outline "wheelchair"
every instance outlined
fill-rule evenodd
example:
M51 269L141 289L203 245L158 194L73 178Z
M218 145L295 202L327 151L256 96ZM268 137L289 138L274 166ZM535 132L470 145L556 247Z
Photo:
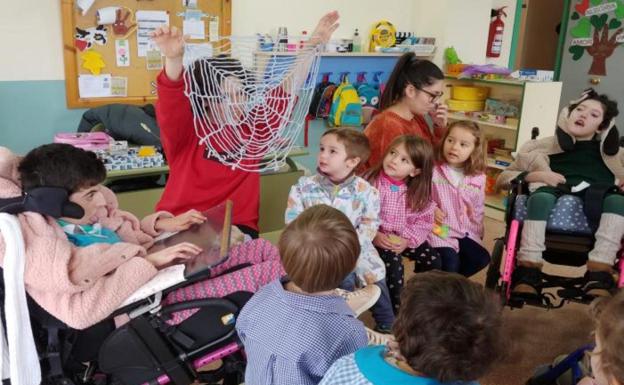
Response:
M168 293L193 282L186 281L147 298L121 308L105 320L82 331L72 329L45 311L27 295L27 300L34 337L42 372L42 385L99 385L118 384L131 385L146 384L163 385L167 384L186 385L196 382L212 384L237 385L244 381L245 361L241 343L236 334L235 321L240 310L253 293L237 292L223 298L207 298L165 305L161 305L161 301ZM97 359L85 364L73 354L78 335L94 331L101 336L103 329L104 335L94 341ZM199 309L193 315L176 325L167 323L173 313L189 309ZM113 318L121 314L129 314L130 321L115 330ZM0 305L4 307L4 282L0 282ZM200 370L210 364L210 370Z
M492 256L487 272L485 286L499 293L503 305L513 308L520 308L527 304L550 309L559 308L568 302L589 303L595 298L586 294L583 289L585 282L584 277L565 277L541 273L543 291L536 300L512 294L512 274L516 264L516 254L519 248L522 223L526 216L526 204L529 192L528 183L517 179L512 182L512 186L508 195L505 216L506 228L504 237L495 240ZM592 248L595 240L586 215L583 211L583 202L581 198L573 195L562 195L558 200L548 220L546 235L546 249L543 253L544 260L553 264L580 267L587 263L587 255ZM624 249L620 248L615 268L619 273L617 289L624 287ZM572 224L557 219L567 212L576 214Z

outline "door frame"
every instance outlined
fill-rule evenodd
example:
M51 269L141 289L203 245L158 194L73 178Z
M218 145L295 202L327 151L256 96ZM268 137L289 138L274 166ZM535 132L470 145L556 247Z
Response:
M560 78L561 68L563 58L567 33L567 29L570 15L571 3L572 0L564 0L564 4L559 37L559 41L557 49L555 65L554 74L554 80L559 82Z

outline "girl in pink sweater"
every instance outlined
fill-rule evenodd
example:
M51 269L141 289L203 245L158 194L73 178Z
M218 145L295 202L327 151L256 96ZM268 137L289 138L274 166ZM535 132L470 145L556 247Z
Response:
M157 212L140 221L132 214L119 209L115 195L101 184L106 175L103 165L94 154L65 144L51 144L38 147L22 159L0 147L0 198L15 197L39 187L60 187L68 191L70 204L77 204L85 212L81 218L61 218L60 224L53 218L30 211L18 214L26 248L25 287L30 296L49 313L73 328L83 329L105 319L122 304L127 297L151 279L160 267L174 260L188 258L202 251L194 244L183 243L155 253L145 252L154 243L154 237L165 231L179 231L205 220L199 212L192 210L176 217L166 212ZM227 261L212 270L211 278L173 292L164 300L165 304L200 298L221 297L236 291L255 291L261 286L283 275L283 271L276 248L264 240L256 240L232 247ZM225 270L244 263L251 266L220 276ZM4 258L4 238L0 235L0 265ZM176 324L193 313L176 314L174 320Z
M470 121L458 121L450 125L447 132L436 153L437 163L433 170L432 185L432 195L437 207L435 211L435 220L437 224L448 228L448 234L431 234L429 240L442 258L442 270L456 272L466 276L471 276L486 266L490 259L488 251L482 246L485 192L485 157L482 149L483 135L479 125Z

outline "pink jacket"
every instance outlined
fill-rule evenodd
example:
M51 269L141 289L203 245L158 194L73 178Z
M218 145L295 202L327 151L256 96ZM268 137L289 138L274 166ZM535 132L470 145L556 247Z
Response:
M77 247L70 243L63 231L53 218L30 212L26 212L18 215L26 247L25 284L28 294L46 311L73 328L84 329L108 317L127 297L152 278L158 272L154 266L143 258L146 253L145 249L153 243L153 236L158 234L153 225L159 216L171 216L167 213L156 213L139 222L132 214L119 210L115 196L110 190L102 186L102 190L108 202L106 218L100 219L103 225L115 231L124 242L113 244L95 244L85 247ZM18 157L5 148L0 147L0 198L14 197L21 193L17 171ZM0 265L4 262L4 240L0 233Z
M382 173L378 178L374 185L379 191L381 204L381 208L379 216L381 221L379 231L387 235L394 234L408 240L408 247L413 248L417 248L427 240L432 231L434 222L434 210L435 206L432 202L422 210L418 211L414 211L408 208L406 204L407 192L407 186L403 183L396 184Z
M445 224L449 226L449 235L445 240L432 233L429 238L429 243L434 247L449 247L457 251L458 247L457 239L468 237L480 244L483 236L483 229L485 190L485 174L465 176L458 186L454 186L451 182L449 166L445 163L434 166L432 181L432 197L438 208L446 213Z

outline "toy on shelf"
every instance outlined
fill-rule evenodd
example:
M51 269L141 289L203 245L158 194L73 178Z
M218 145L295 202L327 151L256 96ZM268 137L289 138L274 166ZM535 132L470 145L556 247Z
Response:
M454 47L450 46L452 47L448 47L444 50L444 54L446 65L446 71L448 75L454 76L458 76L463 70L465 66L462 62L457 53Z

